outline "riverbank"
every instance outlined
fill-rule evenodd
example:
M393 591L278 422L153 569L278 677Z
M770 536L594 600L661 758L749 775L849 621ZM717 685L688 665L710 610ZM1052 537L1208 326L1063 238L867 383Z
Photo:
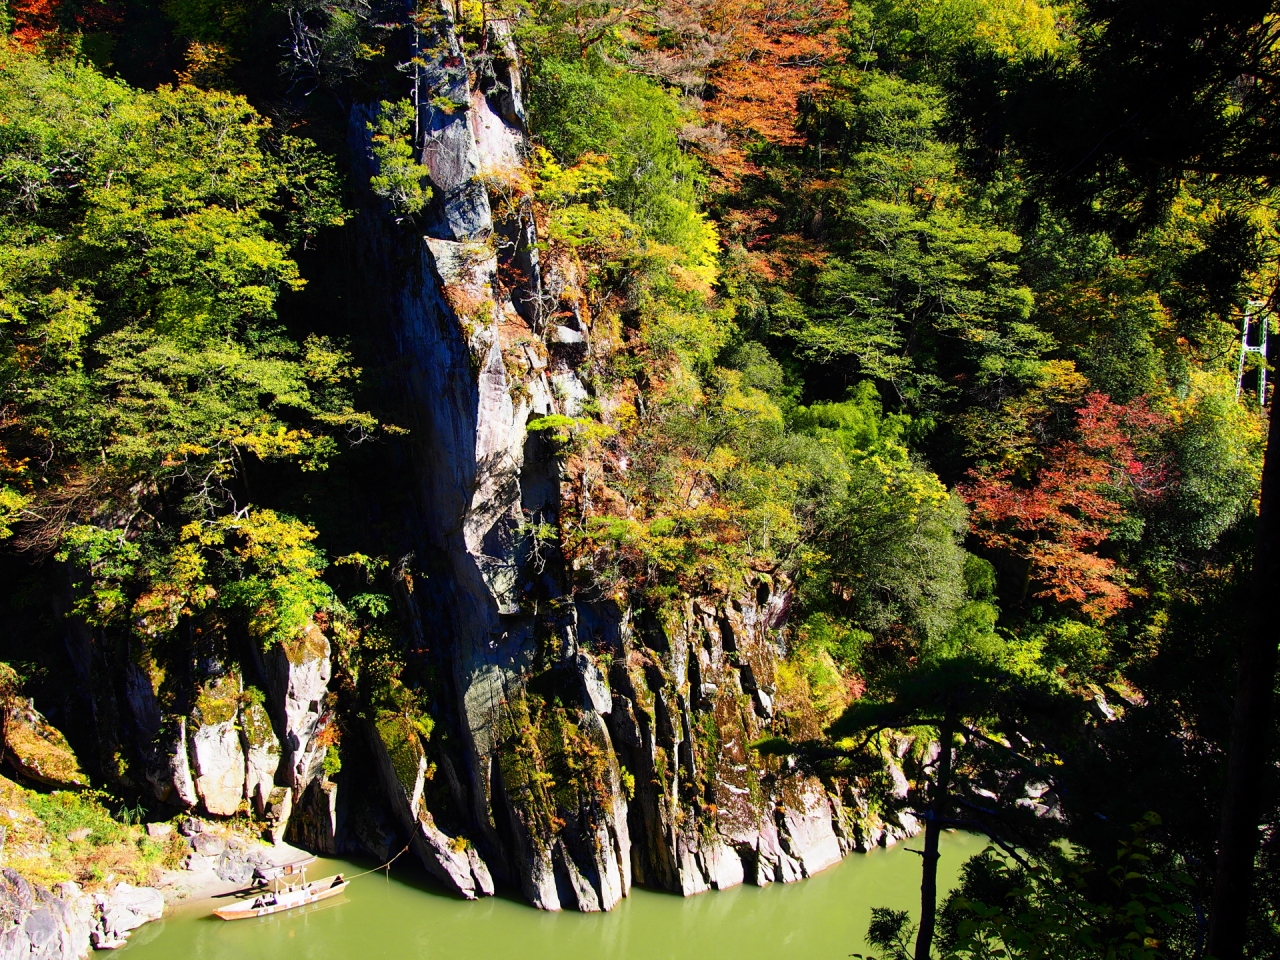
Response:
M95 949L121 948L136 929L161 918L174 904L203 901L247 886L257 868L298 860L308 854L283 842L273 845L263 843L240 821L207 822L190 816L173 822L139 824L126 806L114 812L105 806L106 795L91 790L34 791L0 775L0 918L0 957L40 956L46 960L77 960Z
M264 844L240 820L210 821L188 816L166 823L124 824L91 792L39 793L0 778L0 811L7 837L0 877L0 907L9 922L0 934L0 956L39 956L54 960L79 960L94 948L125 948L142 960L198 955L207 960L245 960L274 957L305 942L310 960L341 960L383 953L410 960L466 953L517 960L574 960L708 958L774 960L803 948L806 956L843 956L860 947L872 905L914 910L918 902L919 861L902 846L855 855L807 880L761 888L750 884L690 897L637 888L609 914L548 913L531 909L510 891L477 903L461 900L406 856L389 876L374 874L360 877L342 898L273 917L228 924L210 916L229 894L248 885L256 868L306 858L307 852L286 843ZM953 884L965 859L984 845L978 838L952 834L945 839L941 884ZM376 864L327 859L317 862L311 875L362 874Z

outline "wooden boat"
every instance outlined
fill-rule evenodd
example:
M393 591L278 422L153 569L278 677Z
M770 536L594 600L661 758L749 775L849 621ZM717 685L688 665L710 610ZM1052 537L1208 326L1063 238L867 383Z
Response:
M214 910L214 915L224 920L246 919L265 916L329 899L343 892L350 883L340 874L310 882L305 882L305 871L297 871L302 874L301 882L284 884L277 878L270 889L263 890L251 899L247 898L238 903Z

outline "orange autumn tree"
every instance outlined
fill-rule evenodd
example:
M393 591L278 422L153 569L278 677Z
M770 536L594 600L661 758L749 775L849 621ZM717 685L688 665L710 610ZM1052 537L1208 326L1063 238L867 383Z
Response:
M55 44L82 35L106 31L119 26L123 13L120 4L114 0L94 0L90 2L69 2L65 0L10 0L8 6L10 39L22 48L34 49L50 42Z
M1021 476L1007 466L983 466L969 471L970 482L958 488L972 508L973 533L985 547L1017 556L1029 563L1031 578L1040 585L1035 595L1076 604L1089 616L1103 621L1129 605L1124 573L1115 560L1098 552L1132 503L1161 496L1170 486L1171 472L1160 456L1140 456L1138 438L1154 436L1168 426L1168 419L1141 399L1119 405L1104 394L1094 391L1077 410L1073 436L1050 445L1038 467Z
M10 15L12 23L12 39L20 45L27 47L35 46L47 35L57 29L61 0L15 0L10 5Z
M805 142L795 127L797 104L802 94L811 94L821 85L820 70L837 61L842 51L839 31L847 6L827 0L720 0L708 10L708 17L727 38L723 55L713 64L708 77L713 93L704 106L705 119L738 134L754 135L779 146L795 146Z

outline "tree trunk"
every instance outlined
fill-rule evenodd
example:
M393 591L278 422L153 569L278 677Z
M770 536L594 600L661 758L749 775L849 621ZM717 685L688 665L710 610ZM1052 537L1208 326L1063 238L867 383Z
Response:
M1274 400L1271 407L1267 454L1264 463L1260 512L1250 595L1245 611L1229 751L1226 784L1221 806L1220 827L1211 912L1208 953L1217 960L1239 960L1243 957L1255 858L1259 840L1258 819L1260 798L1268 774L1267 763L1277 648L1277 624L1266 615L1270 604L1280 591L1280 567L1276 539L1278 470L1276 459L1280 454L1280 432Z
M926 816L925 847L923 854L921 897L921 919L916 942L914 960L930 960L936 920L937 868L940 857L939 844L942 822L946 815L952 762L952 745L956 723L955 715L949 710L939 730L940 751L931 804Z

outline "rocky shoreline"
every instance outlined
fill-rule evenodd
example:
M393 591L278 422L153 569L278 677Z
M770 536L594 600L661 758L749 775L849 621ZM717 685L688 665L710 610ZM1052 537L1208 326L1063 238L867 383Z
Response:
M63 881L50 889L28 881L11 867L0 868L0 960L81 960L93 951L122 948L134 931L145 924L161 919L167 908L180 903L217 897L248 885L257 867L288 862L306 856L306 852L283 843L273 846L249 840L193 818L181 826L190 832L191 849L180 870L164 870L154 886L135 886L122 881L106 892L87 892L73 881Z

